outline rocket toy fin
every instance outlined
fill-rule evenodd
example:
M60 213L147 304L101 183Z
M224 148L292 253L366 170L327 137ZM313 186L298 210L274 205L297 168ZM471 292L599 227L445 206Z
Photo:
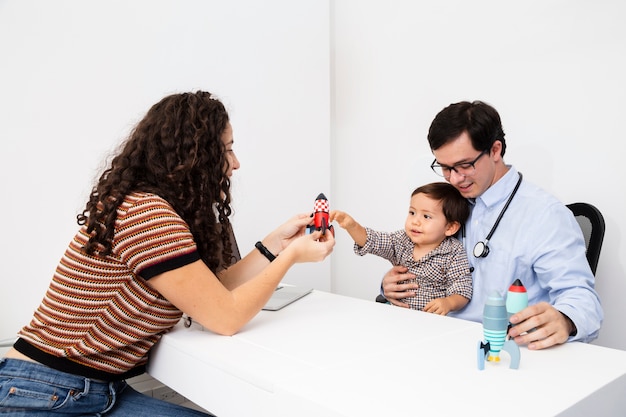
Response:
M518 369L520 361L520 353L519 346L512 340L506 340L503 346L502 350L503 350L509 353L511 359L509 369Z
M490 343L488 342L484 343L481 341L478 342L477 353L477 361L478 369L480 370L484 370L485 364L485 359L489 352L490 348Z

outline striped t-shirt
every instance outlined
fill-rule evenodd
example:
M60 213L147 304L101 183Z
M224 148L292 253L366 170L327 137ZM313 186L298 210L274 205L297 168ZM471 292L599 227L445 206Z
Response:
M15 347L28 356L55 369L92 378L107 380L123 379L142 372L147 360L147 353L164 332L172 328L180 319L182 312L146 284L146 280L163 272L183 266L199 259L196 246L188 226L165 200L153 194L134 193L127 196L118 209L112 251L106 258L84 254L81 248L89 241L85 226L81 227L60 261L48 290L30 323L19 332L20 339Z

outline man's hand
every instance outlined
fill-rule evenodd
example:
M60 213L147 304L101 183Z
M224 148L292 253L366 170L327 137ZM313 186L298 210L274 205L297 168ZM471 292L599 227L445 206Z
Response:
M402 307L409 308L409 305L400 301L403 298L412 297L416 295L415 290L420 287L415 283L400 284L397 282L415 279L415 274L407 273L408 268L401 266L394 266L391 270L386 273L382 282L383 293L386 299L392 304Z
M544 349L559 344L565 343L568 339L570 334L575 330L575 326L570 319L555 308L546 302L542 302L535 305L530 306L511 316L510 321L514 326L510 329L509 334L517 344L528 345L528 349L533 350Z

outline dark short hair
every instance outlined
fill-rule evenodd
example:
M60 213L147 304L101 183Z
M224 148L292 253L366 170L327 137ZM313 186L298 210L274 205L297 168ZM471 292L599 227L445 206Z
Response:
M506 147L505 136L499 114L492 106L481 101L462 101L448 106L439 112L431 124L428 134L428 139L431 150L435 150L460 136L463 132L467 132L471 139L473 147L477 150L482 151L489 150L495 141L499 140L502 144L501 156L504 156Z
M446 182L435 182L420 186L413 191L411 198L417 194L424 194L433 199L442 202L442 209L445 217L448 222L459 222L462 227L469 217L470 212L469 203L454 186Z

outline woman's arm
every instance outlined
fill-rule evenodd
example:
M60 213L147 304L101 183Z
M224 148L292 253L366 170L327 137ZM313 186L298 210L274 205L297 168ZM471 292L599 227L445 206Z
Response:
M222 278L227 284L222 283L202 261L197 261L182 267L157 275L148 281L149 285L161 294L176 307L208 329L219 334L230 335L234 334L258 313L270 297L288 270L296 263L321 261L331 253L335 242L332 234L328 233L323 238L320 231L308 235L286 240L289 244L271 264L262 254L252 252L240 261L241 265L229 268ZM241 274L241 279L235 278L235 273Z
M219 272L218 277L224 286L231 290L248 281L256 275L269 264L269 260L254 246L249 253L239 261L226 269ZM295 239L304 235L306 226L311 222L311 217L305 214L301 214L292 218L265 237L261 242L263 245L272 255L277 256Z

